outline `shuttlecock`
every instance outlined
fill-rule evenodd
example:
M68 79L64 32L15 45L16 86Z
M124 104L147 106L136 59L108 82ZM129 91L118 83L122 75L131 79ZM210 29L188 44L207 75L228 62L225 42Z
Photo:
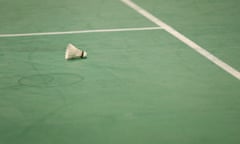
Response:
M72 59L82 58L86 58L87 56L87 52L79 49L74 46L75 45L69 44L68 45L66 49L65 56L66 61L67 60Z

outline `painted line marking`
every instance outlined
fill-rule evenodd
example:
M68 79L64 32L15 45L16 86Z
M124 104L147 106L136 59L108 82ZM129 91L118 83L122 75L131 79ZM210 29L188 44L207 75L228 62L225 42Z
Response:
M139 28L126 28L110 29L104 29L88 30L71 31L59 32L50 32L34 33L30 33L14 34L0 34L0 38L13 37L21 37L34 36L38 36L55 35L61 35L74 34L91 33L96 33L113 32L121 32L136 31L140 31L155 30L163 29L160 27L143 27Z
M218 58L200 46L182 34L177 31L173 28L165 23L161 20L154 16L150 13L136 4L129 0L120 0L124 3L129 7L133 9L140 14L157 25L161 27L166 31L193 49L206 58L218 66L231 75L239 80L240 80L240 72L235 69Z

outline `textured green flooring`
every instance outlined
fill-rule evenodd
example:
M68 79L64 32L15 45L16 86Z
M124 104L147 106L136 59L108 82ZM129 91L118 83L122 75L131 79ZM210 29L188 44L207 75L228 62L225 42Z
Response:
M60 31L65 31L93 29L99 29L129 27L134 27L153 26L155 25L138 15L130 9L117 0L87 0L89 1L69 0L65 1L61 0L43 0L39 1L27 0L10 1L4 0L0 0L1 4L0 7L0 19L3 19L0 24L0 33L26 33L37 32Z
M72 35L21 37L11 38L0 38L0 144L117 144L194 144L238 144L240 140L239 136L240 130L240 82L195 52L163 30L101 33L95 33ZM0 33L14 33L57 31L87 29L133 27L155 26L119 1L101 0L80 1L74 0L68 1L58 1L36 2L28 1L10 2L1 0L0 11L7 11L6 6L20 8L19 13L10 12L5 14L0 14L1 19L5 17L7 25L0 23ZM197 42L210 51L226 60L238 69L239 63L238 54L234 48L217 47L215 42L198 35L200 33L216 39L221 43L223 39L230 39L228 35L219 35L208 26L205 21L206 31L194 27L187 29L186 26L199 23L186 19L180 23L178 15L191 10L178 8L197 1L188 1L183 2L169 1L163 4L158 1L151 1L136 0L141 6L147 9ZM65 48L70 42L81 48L85 49L90 56L85 60L64 61ZM204 19L212 16L204 14L199 11L199 15ZM198 1L199 5L207 3ZM237 49L237 42L233 43ZM34 12L39 18L29 11ZM11 20L11 16L17 18ZM211 19L213 23L217 22Z

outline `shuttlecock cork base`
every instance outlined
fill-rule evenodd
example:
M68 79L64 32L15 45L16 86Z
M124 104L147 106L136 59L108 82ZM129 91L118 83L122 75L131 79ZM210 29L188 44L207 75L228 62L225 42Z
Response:
M72 44L68 44L67 49L66 47L65 58L66 60L75 59L82 59L87 58L87 52L79 49L77 48Z

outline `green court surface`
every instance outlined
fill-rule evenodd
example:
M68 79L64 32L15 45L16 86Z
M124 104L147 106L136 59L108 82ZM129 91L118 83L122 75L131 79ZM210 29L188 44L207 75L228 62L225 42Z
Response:
M119 0L91 0L87 1L79 0L44 0L40 1L24 0L12 1L0 0L0 140L0 144L240 144L240 83L238 79L217 66L163 29L143 30L146 28L159 27ZM240 70L239 27L240 21L238 17L240 10L240 2L236 0L186 0L182 1L172 0L134 0L134 2L158 18L162 20L237 70ZM144 28L141 30L133 30L54 35L20 36L7 37L3 34L14 34L92 30L122 29L123 28ZM72 43L79 48L88 51L88 58L68 61L64 60L65 50L68 43Z

